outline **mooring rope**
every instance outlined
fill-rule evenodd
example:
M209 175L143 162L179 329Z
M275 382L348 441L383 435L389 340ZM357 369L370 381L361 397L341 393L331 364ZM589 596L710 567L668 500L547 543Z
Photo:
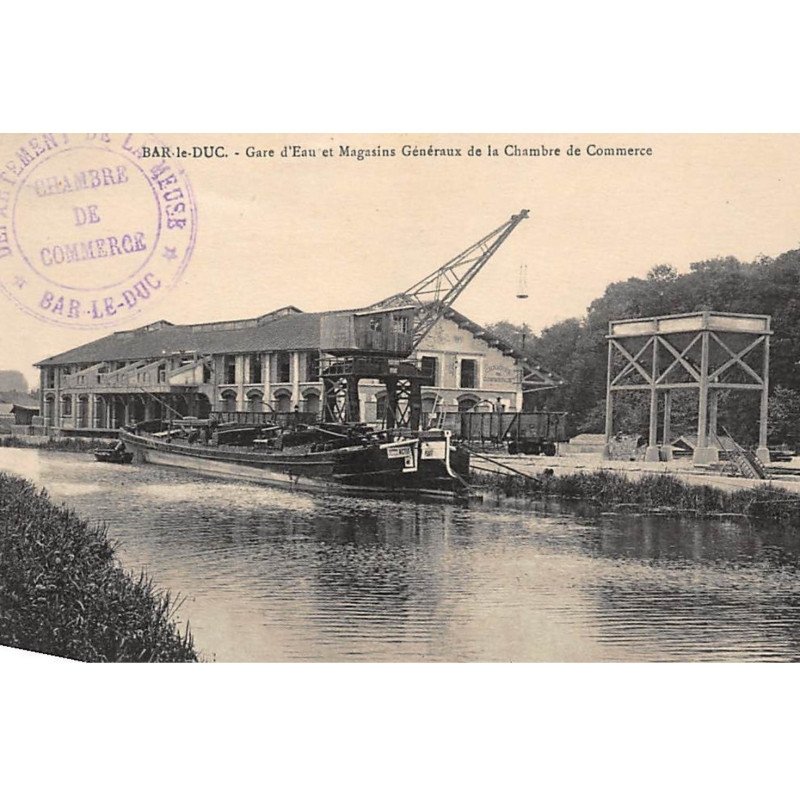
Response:
M506 470L511 473L518 475L525 479L541 485L542 481L539 479L491 458L483 454L473 450L462 443L462 447L474 456L484 460Z

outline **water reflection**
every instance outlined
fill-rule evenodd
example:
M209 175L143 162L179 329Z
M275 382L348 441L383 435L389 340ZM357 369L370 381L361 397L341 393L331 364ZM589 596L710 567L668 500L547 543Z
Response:
M306 495L206 479L164 468L98 464L85 455L0 449L0 468L16 471L47 487L54 500L68 503L85 516L108 522L126 567L147 570L159 584L187 597L181 613L190 619L199 646L208 656L223 660L586 660L795 660L800 652L799 544L794 532L735 523L599 514L596 509L521 502L473 508Z

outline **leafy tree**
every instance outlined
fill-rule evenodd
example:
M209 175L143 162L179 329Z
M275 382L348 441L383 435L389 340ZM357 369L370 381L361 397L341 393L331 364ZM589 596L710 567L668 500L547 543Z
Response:
M796 450L800 447L800 429L798 425L800 418L800 391L793 388L778 386L770 399L768 427L769 438L776 443L785 443Z
M770 314L773 331L770 354L770 435L774 440L800 444L800 250L792 250L772 259L761 255L749 264L728 256L692 263L687 273L680 274L669 264L654 265L645 277L610 283L603 295L591 302L583 319L571 318L525 337L525 351L532 360L558 373L568 383L557 391L526 395L527 406L570 411L573 431L602 432L605 414L606 340L609 320L672 314L707 309L739 313ZM719 421L742 443L752 443L757 438L758 392L723 392L720 397ZM673 427L676 433L693 431L696 427L696 392L682 392L673 394ZM615 423L631 427L630 433L646 428L648 408L643 398L624 400L616 399ZM522 328L505 320L490 327L498 335L521 348Z

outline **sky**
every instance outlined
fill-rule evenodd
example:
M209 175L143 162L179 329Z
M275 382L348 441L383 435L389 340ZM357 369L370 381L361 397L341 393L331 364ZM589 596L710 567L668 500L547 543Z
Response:
M191 187L195 237L179 280L165 285L136 313L108 327L89 318L78 328L35 315L0 293L0 369L21 370L32 386L39 381L33 362L119 329L129 329L161 319L182 323L253 317L290 303L307 312L367 305L406 288L524 208L531 212L456 302L457 310L483 324L506 319L537 330L582 313L610 282L645 275L654 264L669 263L684 272L692 262L730 254L747 261L761 254L773 256L800 245L800 162L795 155L800 138L792 135L389 134L237 135L157 134L158 141L172 148L223 146L228 157L170 159ZM74 211L73 197L64 195L37 200L31 187L49 168L33 164L17 180L26 186L10 204L15 223L10 240L35 258L59 212L64 222ZM159 212L134 167L129 164L130 184L94 193L102 199L114 197L114 229L148 227ZM73 134L68 143L72 153L49 171L72 174L100 154L103 165L119 165L123 136L114 135L103 151L94 151ZM652 155L615 157L587 155L587 146L652 148ZM460 148L461 156L402 156L402 146ZM0 164L6 163L31 136L1 135ZM396 157L342 157L339 147L396 149ZM505 147L561 149L559 156L504 155ZM281 158L281 149L293 145L316 150L317 157ZM527 265L529 299L516 300L519 266ZM10 283L12 255L0 261L0 282ZM276 152L269 158L246 157L247 146ZM161 160L130 157L146 171ZM114 283L123 286L108 259L91 267L108 266ZM72 235L64 223L58 233L60 242ZM581 156L566 155L570 145L581 150ZM481 156L468 156L469 147L481 148ZM79 226L72 237L80 239L87 226ZM323 157L322 149L331 147L335 156ZM136 255L124 257L137 268ZM491 145L499 155L486 155Z

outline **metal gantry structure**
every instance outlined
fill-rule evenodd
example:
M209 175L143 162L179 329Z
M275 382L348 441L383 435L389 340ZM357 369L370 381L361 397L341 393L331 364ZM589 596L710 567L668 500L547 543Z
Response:
M770 460L767 442L767 423L769 380L769 342L772 334L770 316L717 312L706 310L677 315L611 321L609 325L605 432L607 457L614 434L614 397L621 392L644 391L649 393L649 434L645 460L655 461L671 456L671 420L673 391L690 390L697 392L697 439L693 462L700 464L714 463L719 459L718 412L720 394L724 391L758 392L760 397L757 458L766 463ZM659 402L663 397L663 421L661 447L658 441Z
M386 386L386 428L419 428L422 409L421 386L432 384L433 376L426 374L407 359L521 222L528 218L529 211L524 209L404 291L389 297L365 309L354 312L336 322L337 330L331 334L331 343L324 348L331 356L322 372L324 417L327 421L347 423L359 420L358 382L362 379L378 380ZM341 333L347 326L349 333Z

